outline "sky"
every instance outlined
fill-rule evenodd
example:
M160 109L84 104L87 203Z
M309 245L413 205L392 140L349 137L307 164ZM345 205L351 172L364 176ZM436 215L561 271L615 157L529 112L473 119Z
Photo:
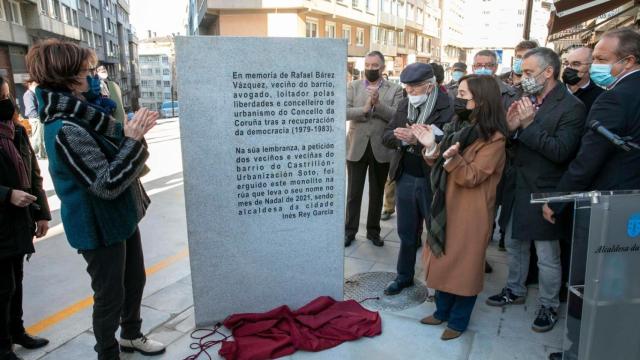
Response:
M130 10L130 21L136 31L139 38L145 38L148 30L156 32L158 36L168 35L172 33L176 33L185 34L184 22L185 23L187 0L129 0Z

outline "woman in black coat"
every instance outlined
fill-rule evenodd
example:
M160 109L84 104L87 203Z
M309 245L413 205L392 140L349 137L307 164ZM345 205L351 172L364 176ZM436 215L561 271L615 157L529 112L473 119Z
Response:
M0 77L0 360L20 359L13 351L13 343L31 349L47 346L48 340L26 334L22 319L22 285L24 256L34 252L33 237L42 237L48 232L48 222L51 218L37 160L29 142L27 132L17 121L17 113L14 103L9 96L8 83Z

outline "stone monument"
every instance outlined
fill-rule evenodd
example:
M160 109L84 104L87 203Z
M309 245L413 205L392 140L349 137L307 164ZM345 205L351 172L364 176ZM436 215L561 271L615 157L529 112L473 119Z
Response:
M196 324L203 325L214 323L234 313L262 312L283 304L296 308L323 294L342 300L343 285L346 88L347 43L343 40L294 38L184 37L177 37L176 54L185 197Z

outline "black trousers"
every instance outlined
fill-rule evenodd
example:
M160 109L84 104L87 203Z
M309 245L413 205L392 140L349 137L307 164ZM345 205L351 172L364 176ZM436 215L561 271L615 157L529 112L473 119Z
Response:
M94 348L98 354L98 359L103 360L119 359L119 346L115 336L116 330L121 327L120 337L129 340L138 338L142 335L140 310L143 291L146 279L142 246L139 230L137 228L135 232L128 240L111 246L81 252L87 263L87 271L91 278L91 286L94 292L93 321L93 330L97 343Z
M12 346L12 342L11 337L24 333L25 331L22 318L23 314L22 304L23 290L22 286L23 276L23 262L24 256L17 256L13 257L5 258L0 259L0 354L11 350Z
M397 231L401 241L400 246L397 263L397 276L396 281L405 284L413 280L415 273L416 253L422 232L423 226L429 217L432 195L428 180L421 177L416 177L403 173L396 182Z
M380 235L380 218L383 204L384 192L384 188L388 175L389 167L389 163L380 163L376 161L370 143L368 143L367 148L362 158L358 161L347 161L347 171L348 175L347 184L347 198L346 215L345 236L353 238L358 230L362 198L367 170L369 175L369 200L367 220L367 234Z

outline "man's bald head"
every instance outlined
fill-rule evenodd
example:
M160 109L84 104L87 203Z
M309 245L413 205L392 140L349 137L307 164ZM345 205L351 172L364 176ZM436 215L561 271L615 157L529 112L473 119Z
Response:
M568 63L578 62L582 63L586 63L590 64L592 61L592 57L593 49L586 47L580 47L570 51L566 58Z

